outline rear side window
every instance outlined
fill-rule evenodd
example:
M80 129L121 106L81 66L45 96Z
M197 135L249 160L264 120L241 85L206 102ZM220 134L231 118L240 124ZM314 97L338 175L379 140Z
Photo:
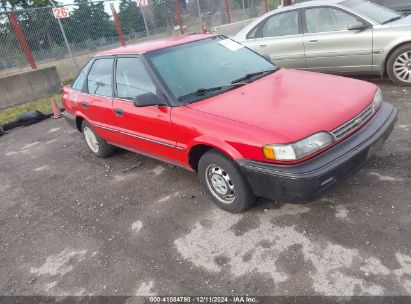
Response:
M261 30L262 37L273 37L289 35L295 35L299 33L298 23L298 11L294 10L296 11L292 11L275 15L271 17L266 21Z
M145 93L152 92L150 93L156 94L156 88L147 73L142 63L139 58L134 57L129 58L118 58L117 61L116 80L117 96L120 98L130 100L134 100L134 98Z
M84 91L87 72L90 66L92 61L91 61L86 64L86 65L80 72L74 81L71 88L77 91Z
M88 88L88 93L90 94L102 96L112 97L112 73L114 58L104 58L102 59L98 59L94 61L93 65L90 70L87 80Z

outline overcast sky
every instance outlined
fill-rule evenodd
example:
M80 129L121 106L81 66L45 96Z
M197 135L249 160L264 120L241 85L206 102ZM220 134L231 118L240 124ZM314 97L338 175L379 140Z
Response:
M104 3L105 7L105 11L111 16L112 15L110 5L110 3L113 3L116 10L118 13L119 7L119 5L120 1L118 0L116 1L105 1ZM72 0L56 0L60 3L64 5L74 4L74 1ZM76 7L74 6L70 6L68 7L70 11L74 9ZM97 0L93 0L93 2L95 1Z

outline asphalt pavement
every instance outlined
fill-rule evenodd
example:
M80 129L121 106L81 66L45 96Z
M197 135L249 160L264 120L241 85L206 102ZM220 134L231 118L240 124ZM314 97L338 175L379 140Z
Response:
M0 139L0 295L268 295L411 295L411 88L396 87L387 81L376 81L382 88L386 99L399 107L399 120L391 136L380 152L370 159L362 170L319 199L303 205L260 200L254 208L241 214L230 214L216 208L201 189L196 174L131 152L120 151L110 158L100 159L93 156L77 131L70 129L63 120L49 119L29 127L15 129Z

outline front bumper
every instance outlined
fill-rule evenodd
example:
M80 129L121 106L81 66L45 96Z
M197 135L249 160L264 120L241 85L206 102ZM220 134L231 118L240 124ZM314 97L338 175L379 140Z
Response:
M293 202L304 201L312 199L316 197L323 192L358 169L380 148L391 133L397 120L397 109L392 105L384 102L379 111L360 129L355 133L334 146L313 158L300 164L292 165L277 165L246 160L239 160L237 162L254 192L258 196L270 199Z

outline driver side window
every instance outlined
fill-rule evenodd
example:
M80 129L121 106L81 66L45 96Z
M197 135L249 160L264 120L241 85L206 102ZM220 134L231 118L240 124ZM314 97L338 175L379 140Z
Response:
M123 99L132 100L136 97L143 94L150 92L154 94L158 94L156 88L154 84L147 73L142 63L139 58L133 57L128 58L117 58L116 79L117 97Z
M308 33L312 33L329 32L347 30L349 24L355 23L357 20L355 17L347 13L337 9L326 7L320 7L318 8L310 8L305 10L305 14Z

